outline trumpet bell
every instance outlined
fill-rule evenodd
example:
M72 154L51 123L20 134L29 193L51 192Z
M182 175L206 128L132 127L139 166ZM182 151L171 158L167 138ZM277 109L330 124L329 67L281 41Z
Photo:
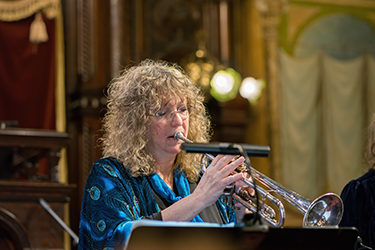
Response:
M342 218L343 214L343 203L340 197L333 193L327 193L315 199L309 206L304 216L303 221L303 227L315 227L338 226Z

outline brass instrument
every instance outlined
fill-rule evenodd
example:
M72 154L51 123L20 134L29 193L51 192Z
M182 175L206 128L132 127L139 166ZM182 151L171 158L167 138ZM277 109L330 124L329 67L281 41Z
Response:
M276 193L295 207L304 215L302 227L317 227L338 226L342 218L344 206L340 197L333 193L327 193L317 198L312 202L293 191L287 189L278 183L264 175L250 166L249 167L255 180L267 187L271 190L267 191L257 185L256 189L263 198L262 206L259 213L264 220L273 227L282 227L285 221L285 211L283 203L278 199L270 194L270 192L274 192ZM237 201L252 212L256 212L257 211L254 200L251 196L241 190L236 190L230 195ZM173 137L177 140L181 140L187 143L194 143L185 137L181 131L177 131ZM276 219L276 214L274 210L264 202L266 198L277 206L279 211L279 220ZM204 173L207 163L205 158L214 159L214 156L206 153L201 160L201 167ZM240 179L247 185L254 189L254 185L252 181L246 178Z

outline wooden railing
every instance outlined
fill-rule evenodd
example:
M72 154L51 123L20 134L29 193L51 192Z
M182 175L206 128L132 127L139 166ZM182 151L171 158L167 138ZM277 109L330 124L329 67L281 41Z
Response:
M49 248L60 249L65 249L66 244L64 238L65 231L52 215L51 215L39 204L41 198L50 204L52 210L64 221L66 206L70 200L70 197L76 189L76 184L59 183L59 176L58 165L60 158L60 150L69 146L69 134L55 131L35 129L11 128L4 128L0 130L0 208L13 216L19 224L19 228L23 228L29 242L33 249L45 249ZM13 228L6 220L2 220L0 215L0 230L10 230ZM9 240L17 241L22 238L18 231L6 232L11 236ZM44 161L46 165L46 173L42 173L39 168L41 166L40 161ZM19 242L13 242L13 245L22 244Z

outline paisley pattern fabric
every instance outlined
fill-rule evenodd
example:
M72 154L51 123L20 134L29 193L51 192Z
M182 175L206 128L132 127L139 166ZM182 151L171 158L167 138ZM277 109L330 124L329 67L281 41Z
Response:
M79 249L119 249L123 248L131 233L133 223L145 217L160 212L159 208L152 193L149 182L146 177L139 177L135 178L131 177L127 169L113 158L105 157L95 162L91 170L85 186L82 203L79 239ZM162 193L164 183L160 177L154 175L150 177L151 184L158 194L168 199L173 203L182 198L190 194L188 182L182 171L176 171L174 176L178 191L181 196L174 196L173 192L167 193ZM233 209L229 207L219 199L216 203L220 213L227 223L235 222L235 213ZM197 216L191 222L203 221Z

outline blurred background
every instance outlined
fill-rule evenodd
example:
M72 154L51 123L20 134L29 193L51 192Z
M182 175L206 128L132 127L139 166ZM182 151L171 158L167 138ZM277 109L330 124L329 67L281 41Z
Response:
M365 173L366 128L375 109L375 2L370 0L0 0L0 246L19 246L40 249L76 249L71 236L47 209L52 209L74 233L78 234L81 199L86 179L93 163L102 156L97 140L100 135L101 120L105 112L107 84L125 68L146 58L159 59L178 63L205 93L207 108L211 116L214 132L212 141L244 143L270 146L271 152L267 158L251 157L253 167L287 188L311 200L327 192L339 194L347 182ZM284 202L287 209L285 226L301 226L303 214L292 206ZM40 198L46 201L49 207L43 207Z

